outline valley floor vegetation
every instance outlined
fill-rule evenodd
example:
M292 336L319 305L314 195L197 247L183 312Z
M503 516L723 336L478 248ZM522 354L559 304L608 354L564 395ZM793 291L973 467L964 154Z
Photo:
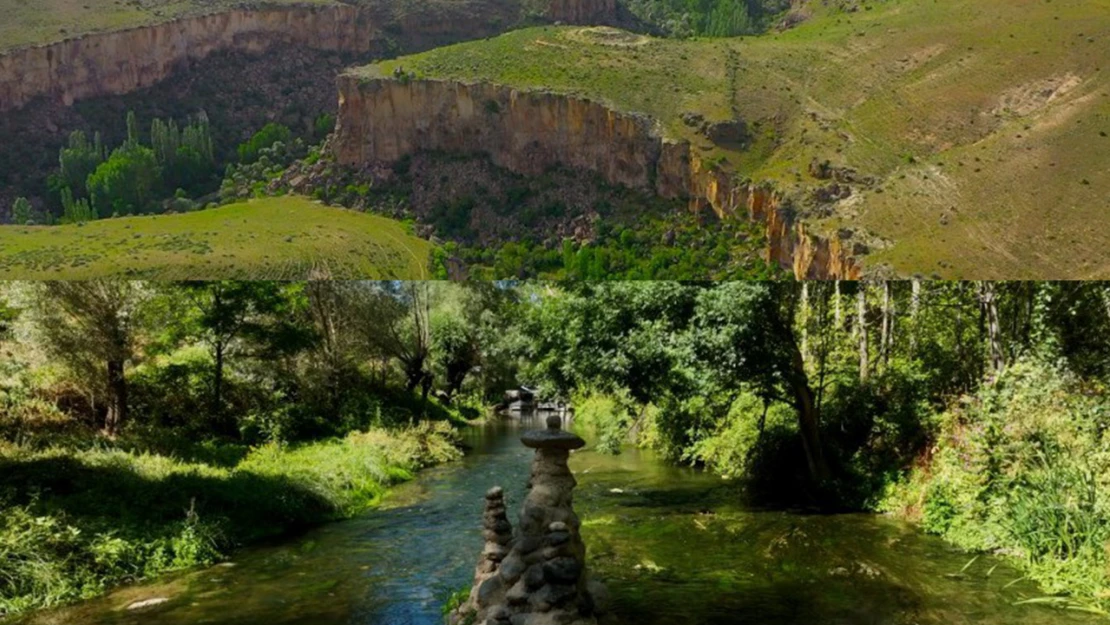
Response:
M0 532L0 594L9 613L88 596L111 585L225 557L232 546L363 509L419 467L456 457L451 425L476 417L518 385L538 386L541 397L572 401L577 425L601 452L619 453L630 444L654 450L673 463L696 465L730 479L729 491L746 504L817 512L868 511L899 515L973 553L991 552L1012 558L1045 593L1028 601L1105 614L1110 586L1110 437L1110 286L1104 283L782 282L627 282L606 282L12 283L2 291L4 369L0 397L0 495L6 512Z
M828 511L882 511L906 518L970 551L1010 555L1046 593L1033 601L1105 614L1110 593L1110 420L1110 286L1103 283L950 283L918 282L726 283L709 285L662 282L566 285L530 312L524 323L529 337L527 382L573 401L577 426L592 431L600 449L618 453L627 443L656 450L675 462L694 464L735 480L741 495L756 505Z
M533 178L512 174L481 158L425 153L397 164L383 177L335 165L323 144L309 145L305 141L328 136L336 120L323 114L308 137L298 137L286 126L270 122L231 152L222 156L203 113L181 123L154 118L147 134L133 112L126 115L126 140L111 150L98 133L73 132L58 156L59 169L48 177L47 191L39 203L17 197L9 210L14 227L0 230L0 274L12 279L67 279L126 275L133 278L278 279L321 274L339 278L421 278L425 271L439 278L521 279L762 279L781 275L783 271L765 259L766 237L759 226L744 219L719 219L709 209L692 214L683 203L604 183L598 176L560 169ZM267 208L306 207L287 223L257 225L251 213L238 224L247 199ZM374 215L362 218L311 212L311 201ZM409 230L432 243L418 242ZM135 216L153 217L137 224ZM193 217L165 217L186 212Z
M495 356L490 353L478 374L476 340L497 330L490 312L502 296L495 289L432 283L272 283L14 282L0 285L0 534L0 616L94 596L116 585L226 558L235 547L358 513L378 503L392 485L411 478L418 469L460 457L456 427L482 415L487 389L500 389Z

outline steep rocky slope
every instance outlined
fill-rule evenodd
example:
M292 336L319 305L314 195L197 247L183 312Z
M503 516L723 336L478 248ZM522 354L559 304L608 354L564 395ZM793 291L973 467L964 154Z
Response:
M600 28L533 28L390 61L357 71L366 80L388 79L400 68L405 79L495 85L520 92L539 91L593 101L622 116L647 116L665 143L688 144L691 176L676 175L691 197L707 197L711 180L729 195L743 196L739 189L774 187L780 209L831 241L828 246L866 253L867 274L987 279L1110 278L1110 151L1110 0L948 0L944 2L888 0L858 11L817 0L803 4L810 18L791 30L735 39L672 40ZM439 139L433 118L417 134Z
M618 112L601 103L571 96L534 91L523 91L493 84L386 78L367 79L357 74L345 74L339 79L340 99L339 125L332 146L340 165L356 166L379 162L390 163L424 151L487 154L498 165L519 174L538 175L557 165L599 173L608 183L653 191L666 198L687 198L694 208L709 206L720 216L743 215L765 224L770 245L769 256L802 278L858 278L859 266L839 241L815 236L794 220L779 195L769 188L743 183L705 162L687 141L664 141L651 118Z
M164 21L112 31L82 34L59 41L0 51L0 112L22 107L40 95L68 104L83 98L127 93L162 81L185 63L202 59L218 50L261 54L277 44L289 44L317 50L362 55L402 50L411 52L464 39L484 37L505 30L526 16L520 0L437 0L414 7L402 2L389 0L370 0L345 4L339 2L288 4L260 3L255 7L236 7L199 15L185 15ZM616 0L553 0L545 15L550 20L574 24L605 24L617 22Z

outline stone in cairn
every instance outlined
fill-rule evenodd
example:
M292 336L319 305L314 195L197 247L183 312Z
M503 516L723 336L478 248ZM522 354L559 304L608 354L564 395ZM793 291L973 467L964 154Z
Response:
M585 569L585 546L579 534L580 523L572 507L572 492L577 483L567 464L570 452L586 444L580 437L562 430L559 416L547 418L547 429L526 432L522 437L523 444L536 450L531 469L530 490L523 505L515 534L506 516L502 489L496 486L487 493L483 521L485 545L476 567L474 585L467 601L449 616L450 625L471 623L478 625L596 625L599 612L596 598L605 591L598 583L589 581Z

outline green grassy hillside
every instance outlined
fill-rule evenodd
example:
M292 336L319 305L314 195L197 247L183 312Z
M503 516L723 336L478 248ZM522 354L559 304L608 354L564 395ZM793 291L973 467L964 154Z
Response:
M583 95L658 118L668 136L689 140L740 175L771 181L794 196L804 218L828 230L851 229L874 250L866 262L870 270L952 277L1110 278L1110 27L1110 0L887 0L850 13L812 1L807 21L786 32L734 39L662 40L601 28L548 27L516 31L490 40L461 44L357 70L362 76L389 76L398 65L417 76L489 81ZM856 179L873 178L871 183L853 184L853 196L833 203L813 199L813 190L830 182L813 177L809 166L814 159L857 170ZM708 123L741 119L749 131L746 145L715 145L687 113L701 114Z
M403 224L387 218L319 205L299 196L264 199L178 215L132 217L100 220L82 225L52 226L0 226L0 279L81 279L109 276L121 276L163 279L288 279L309 277L427 279L432 244L410 234Z

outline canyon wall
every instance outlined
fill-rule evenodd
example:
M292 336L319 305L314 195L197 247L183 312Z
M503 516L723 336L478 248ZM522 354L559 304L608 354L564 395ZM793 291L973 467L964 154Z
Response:
M89 97L125 94L152 85L170 76L181 63L203 59L213 52L225 50L252 53L263 53L279 42L319 50L365 56L374 51L410 53L458 41L495 35L510 28L521 19L522 4L517 0L463 0L412 6L390 0L367 1L354 5L264 5L178 19L130 29L79 36L51 44L15 49L0 53L0 112L21 108L40 95L67 104ZM552 0L546 16L553 21L587 25L617 24L619 10L615 0Z
M222 13L183 18L159 24L106 33L91 34L48 45L19 49L0 55L0 112L21 107L40 95L70 104L75 100L95 96L124 94L156 83L166 78L183 62L202 59L218 49L259 53L280 42L322 50L352 53L368 53L372 44L373 26L359 8L345 5L232 10Z
M424 150L487 154L495 164L520 174L537 175L555 165L596 172L610 183L654 191L663 197L687 199L696 208L711 207L720 217L742 215L764 224L769 242L768 259L792 270L797 278L852 279L860 277L861 267L837 239L827 239L811 232L793 217L782 195L767 187L736 182L728 173L706 167L688 143L664 141L651 118L617 112L598 102L576 97L517 89L485 83L467 84L454 81L369 79L348 72L339 78L340 106L337 130L332 146L339 164L356 165L377 161L392 162Z

